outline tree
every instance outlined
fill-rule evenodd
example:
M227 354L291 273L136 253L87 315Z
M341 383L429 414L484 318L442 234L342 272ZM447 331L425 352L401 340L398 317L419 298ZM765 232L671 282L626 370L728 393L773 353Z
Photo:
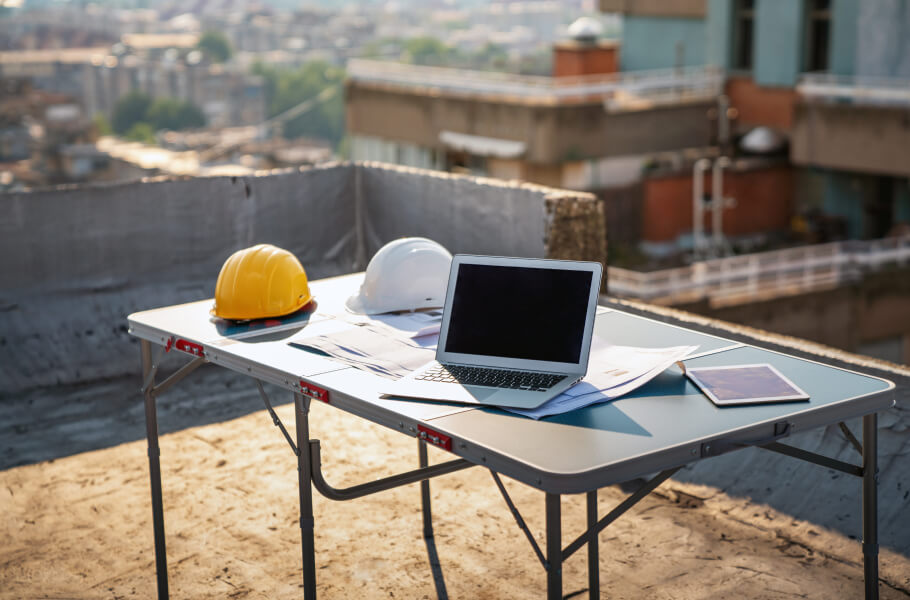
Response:
M232 48L230 42L223 33L215 31L206 31L200 38L196 46L210 61L218 63L225 62L232 56Z
M426 36L408 39L404 42L402 55L403 61L423 65L444 65L454 57L454 52L442 42L435 38Z
M93 118L93 124L96 134L100 136L107 136L112 134L112 128L110 123L102 113L98 113Z
M125 135L135 124L145 120L149 108L151 104L151 99L148 95L138 91L134 91L126 95L119 100L115 106L111 124L113 131L119 135Z
M324 139L336 146L340 143L344 133L344 101L340 88L345 72L322 61L314 61L297 68L278 68L258 63L253 67L253 73L263 77L269 118L274 117L306 101L315 97L329 87L338 88L334 95L313 105L309 110L287 121L284 125L284 136L289 139L300 137L311 137Z
M153 102L146 113L145 120L156 130L166 129L171 130L179 130L205 126L205 116L199 108L188 102L183 102L169 98L163 98Z
M155 138L154 131L149 123L142 122L138 122L131 127L125 134L126 139L140 142L152 145L155 143Z

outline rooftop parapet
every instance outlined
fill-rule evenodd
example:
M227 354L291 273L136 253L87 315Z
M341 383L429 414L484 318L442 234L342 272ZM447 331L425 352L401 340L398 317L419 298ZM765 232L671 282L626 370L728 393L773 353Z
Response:
M723 72L712 66L690 67L580 76L550 77L520 75L507 73L411 65L393 62L353 59L347 65L348 81L358 85L369 85L409 91L416 94L457 96L525 104L550 105L603 103L608 110L617 111L690 101L703 101L713 99L721 93L723 84Z
M828 73L807 73L802 76L796 88L801 97L808 101L817 101L868 106L910 106L910 79L898 78L836 75Z
M17 393L30 388L78 383L131 374L135 371L134 340L126 333L126 316L133 311L211 297L222 262L234 251L257 243L271 243L295 253L313 279L363 270L371 256L387 241L408 235L433 238L452 252L606 261L606 231L602 204L592 194L371 163L338 163L306 169L262 173L245 177L166 178L117 184L82 186L0 195L0 395Z

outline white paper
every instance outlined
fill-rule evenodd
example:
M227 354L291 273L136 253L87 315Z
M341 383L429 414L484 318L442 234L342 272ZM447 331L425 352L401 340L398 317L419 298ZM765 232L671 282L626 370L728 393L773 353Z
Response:
M425 337L439 333L442 319L442 308L433 310L373 315L356 315L348 313L340 316L341 319L354 324L389 328L392 334L414 339Z
M511 412L535 419L567 412L598 403L613 400L631 392L643 385L683 358L695 351L698 346L681 346L655 349L607 345L599 341L592 350L588 371L584 380L535 409L504 409Z
M698 346L681 346L661 348L650 348L610 345L601 343L592 348L587 371L582 383L590 384L594 390L579 384L564 392L575 397L592 391L610 389L630 382L656 369L660 372L679 360L692 353Z
M386 329L367 324L353 325L345 322L343 329L316 335L296 337L287 343L294 346L318 351L348 365L392 379L400 378L433 359L435 355L435 336L426 336L422 345L404 336L390 335Z

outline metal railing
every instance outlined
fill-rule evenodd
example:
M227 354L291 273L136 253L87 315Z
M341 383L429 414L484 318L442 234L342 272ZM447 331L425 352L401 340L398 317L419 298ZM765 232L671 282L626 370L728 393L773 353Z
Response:
M654 103L676 101L683 99L709 99L721 94L723 83L723 71L709 66L627 72L599 75L560 77L529 76L498 72L412 65L400 63L351 58L347 64L347 77L353 81L379 84L410 89L421 89L458 95L508 97L544 103L558 103L594 99L605 102L606 107L621 110L634 99L650 100Z
M845 76L826 73L809 73L802 75L796 88L798 93L805 98L827 101L869 105L902 106L910 105L910 79L856 76Z
M864 272L877 270L889 265L901 266L910 265L910 234L900 237L863 241L852 241L806 246L698 262L686 267L649 272L640 272L614 267L608 269L609 293L617 296L643 299L659 304L671 305L707 300L712 307L738 304L834 288L862 279Z

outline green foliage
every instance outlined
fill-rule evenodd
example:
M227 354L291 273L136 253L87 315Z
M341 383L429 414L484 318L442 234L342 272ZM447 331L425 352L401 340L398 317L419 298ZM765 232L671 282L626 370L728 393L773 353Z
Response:
M421 65L445 65L449 63L455 54L451 49L442 42L436 38L424 36L406 40L403 45L402 58L403 61Z
M153 128L150 124L143 122L136 122L125 134L126 139L140 142L152 145L155 143L155 137Z
M207 58L213 62L219 63L226 62L232 55L233 51L230 43L228 39L223 33L216 31L206 31L200 38L196 46Z
M113 131L110 123L104 115L98 112L93 119L93 125L98 136L105 136L110 135Z
M320 102L315 103L310 109L286 121L283 132L286 138L309 137L327 140L337 147L344 134L344 102L341 87L345 72L322 61L314 61L297 68L275 67L258 63L253 66L253 73L264 78L268 116L273 117L279 115L315 97L328 87L336 88L334 95Z
M148 95L140 92L131 92L120 100L115 107L112 122L112 129L116 133L138 141L154 140L154 132L161 129L178 130L205 126L205 117L201 110L191 103L168 98L152 101ZM152 133L146 136L146 131Z
M151 98L147 95L141 92L131 92L119 100L115 106L112 118L112 124L113 131L119 135L123 135L132 128L135 124L144 120L151 103Z
M150 123L155 130L178 130L201 127L205 125L205 116L199 108L188 102L183 102L173 99L167 98L157 100L149 107L145 120Z

